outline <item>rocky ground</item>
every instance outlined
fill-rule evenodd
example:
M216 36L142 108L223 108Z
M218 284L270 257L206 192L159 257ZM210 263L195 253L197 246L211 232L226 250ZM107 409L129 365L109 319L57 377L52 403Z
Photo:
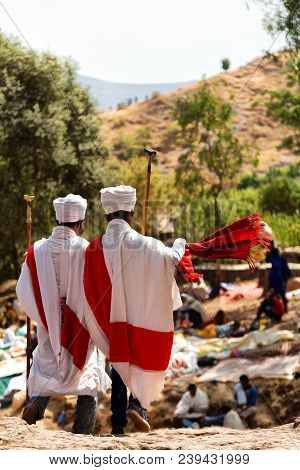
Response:
M34 425L29 426L19 418L0 418L0 449L82 449L123 450L127 449L132 450L136 449L145 450L171 450L234 449L252 450L259 449L300 449L300 426L295 428L290 424L269 429L261 429L238 431L216 427L208 429L196 430L172 429L160 429L146 434L136 433L120 437L74 435L63 431L52 431L41 429Z

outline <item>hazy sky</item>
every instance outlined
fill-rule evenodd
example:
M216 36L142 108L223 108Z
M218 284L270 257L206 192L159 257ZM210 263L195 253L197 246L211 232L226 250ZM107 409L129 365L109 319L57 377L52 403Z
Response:
M72 57L79 65L79 70L81 74L117 82L139 83L172 82L199 79L204 74L211 75L220 71L220 58L229 56L233 68L243 65L269 48L273 39L262 28L262 12L252 0L248 0L249 10L245 0L0 0L0 29L6 33L19 36L18 32L3 10L1 4L5 6L33 49L50 51L61 56ZM283 45L282 36L275 44L274 50Z

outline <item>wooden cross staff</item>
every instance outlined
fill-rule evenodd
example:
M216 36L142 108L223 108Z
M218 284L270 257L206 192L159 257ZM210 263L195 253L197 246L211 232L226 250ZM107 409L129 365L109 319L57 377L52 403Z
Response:
M24 200L26 201L27 209L26 219L27 231L27 249L28 251L31 246L31 236L32 216L31 210L32 206L32 203L36 196L24 195ZM30 371L30 363L31 341L31 321L29 316L27 316L27 335L26 358L26 370L27 384L26 389L27 399L29 398L28 393L28 379Z
M142 222L142 235L146 235L147 215L149 196L150 184L151 172L152 160L157 154L156 150L147 148L143 149L148 158L147 173L146 180L145 193L144 200L143 213Z

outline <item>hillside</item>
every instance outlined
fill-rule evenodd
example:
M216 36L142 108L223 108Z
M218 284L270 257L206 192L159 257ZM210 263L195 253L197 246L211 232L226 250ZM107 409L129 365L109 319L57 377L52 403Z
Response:
M267 117L265 106L261 104L254 107L253 103L261 97L264 91L286 86L285 65L284 57L280 56L276 63L268 57L258 58L235 71L223 73L206 80L212 85L218 85L217 93L232 103L234 114L234 125L237 135L243 140L258 148L260 152L259 159L258 172L264 172L272 165L284 166L299 161L300 157L293 154L287 150L278 150L281 140L289 134L289 130ZM159 165L163 171L169 171L175 168L181 151L178 129L174 120L172 113L174 99L197 88L196 83L167 94L161 95L155 98L136 103L122 110L115 110L103 113L99 116L102 121L102 134L106 144L110 147L112 154L120 158L124 158L124 147L126 147L126 141L139 138L140 143L150 144L159 150Z
M0 450L9 449L97 449L108 450L123 449L162 450L172 449L176 450L219 449L223 450L230 449L241 449L245 450L256 449L300 449L300 427L295 428L290 424L270 429L262 429L242 431L216 427L208 429L196 430L187 430L183 429L173 430L162 429L145 434L136 433L121 437L73 435L64 431L52 431L41 429L34 425L29 426L19 418L0 418L0 425L1 430L0 439Z
M151 97L153 92L167 93L175 90L180 87L187 86L195 82L170 83L142 84L116 83L85 76L78 75L78 82L85 87L88 87L98 106L103 110L107 110L112 107L115 108L118 103L125 102L130 99L144 100L146 96Z

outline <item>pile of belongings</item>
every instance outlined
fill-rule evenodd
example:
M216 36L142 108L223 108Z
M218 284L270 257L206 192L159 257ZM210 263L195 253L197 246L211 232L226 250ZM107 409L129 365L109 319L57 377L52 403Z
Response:
M220 295L222 298L222 300L225 304L236 300L245 299L258 299L262 297L263 293L263 287L259 286L257 282L249 281L250 282L245 282L237 284L227 283L221 282L220 287L221 287L220 291Z
M233 376L238 378L245 371L244 366L251 364L250 372L255 376L281 378L292 378L294 372L299 364L300 334L285 330L267 330L263 331L253 331L239 338L215 338L207 339L194 335L185 335L180 332L175 334L174 343L168 371L168 375L196 374L201 375L201 381L211 380L230 381ZM280 361L277 360L280 355Z
M186 374L194 374L198 372L198 356L197 349L188 341L185 338L182 333L177 333L179 334L175 334L173 343L171 356L169 366L166 375L168 377L172 376L176 376Z

